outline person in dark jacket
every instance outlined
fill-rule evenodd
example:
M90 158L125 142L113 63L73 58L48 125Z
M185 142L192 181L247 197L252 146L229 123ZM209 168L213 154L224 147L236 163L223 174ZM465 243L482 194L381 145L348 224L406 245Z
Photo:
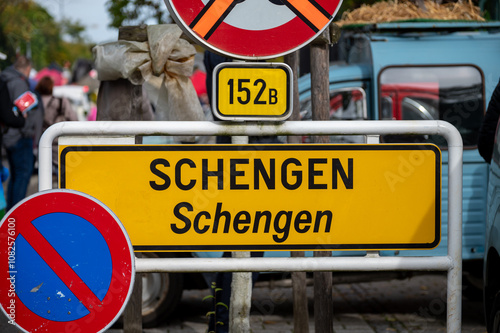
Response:
M0 124L7 127L20 128L24 126L25 122L24 114L18 112L14 112L14 105L9 95L9 92L7 87L7 83L0 79ZM7 206L2 183L8 179L10 173L6 167L2 163L2 149L0 149L0 218L4 217L6 206ZM2 131L0 131L0 148L2 143Z
M34 150L38 144L38 140L41 136L43 120L43 108L42 103L38 103L38 106L30 110L27 114L24 126L21 128L8 127L3 137L3 144L6 149L9 165L11 175L7 189L7 210L9 210L18 202L25 198L30 179L34 169ZM0 78L7 83L7 87L11 100L14 101L22 94L30 90L28 78L31 70L31 62L26 56L19 56L13 66L9 67L0 73Z
M14 108L13 102L10 97L6 82L0 81L0 123L4 126L8 127L19 128L23 127L25 123L25 119L23 114L14 112L13 108ZM0 130L0 146L2 142L2 133ZM0 151L0 165L1 163L1 149Z
M487 163L490 163L492 157L495 138L495 133L497 128L497 124L500 116L500 81L496 87L493 93L491 98L485 115L480 129L478 140L478 150L480 154Z

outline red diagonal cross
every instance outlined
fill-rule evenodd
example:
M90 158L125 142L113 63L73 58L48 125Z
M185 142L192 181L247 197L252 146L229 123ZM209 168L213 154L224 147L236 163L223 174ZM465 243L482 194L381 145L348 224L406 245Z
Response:
M102 306L102 302L98 298L79 276L75 272L71 267L36 228L30 223L19 223L17 232L21 234L32 247L45 262L56 274L62 281L73 293L79 300L90 312L97 307Z

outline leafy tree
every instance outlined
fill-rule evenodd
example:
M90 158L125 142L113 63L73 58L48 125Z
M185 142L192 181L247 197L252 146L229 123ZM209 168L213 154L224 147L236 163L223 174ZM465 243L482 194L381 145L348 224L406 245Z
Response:
M165 4L163 0L107 0L106 7L112 20L110 27L118 28L125 25L137 25L144 24L152 20L154 25L155 24L169 23L169 15Z
M48 46L37 38L43 32L50 38L51 44L58 41L53 39L57 36L57 26L53 24L50 15L31 1L24 1L18 0L13 3L2 6L0 16L0 23L1 31L4 43L2 46L5 50L10 59L17 53L27 54L35 52L37 54L42 55L47 52L42 51Z
M68 21L60 24L56 22L47 10L32 0L12 0L8 2L1 1L0 8L0 51L8 56L8 61L0 61L0 67L4 68L15 61L16 54L24 54L30 56L36 69L42 68L53 62L62 64L66 61L73 61L78 58L91 58L92 56L89 46L84 43L82 35L83 33L83 28L81 24ZM65 42L62 38L63 31L66 31L68 35L72 38L72 42Z
M79 21L72 22L72 21L68 19L64 19L61 23L61 25L65 34L70 37L71 41L75 43L83 43L85 39L84 33L86 29Z

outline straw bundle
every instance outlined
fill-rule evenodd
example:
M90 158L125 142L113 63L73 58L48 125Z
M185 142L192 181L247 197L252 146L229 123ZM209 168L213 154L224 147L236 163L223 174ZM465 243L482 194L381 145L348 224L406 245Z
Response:
M479 7L473 5L471 1L465 2L460 1L453 3L439 4L433 1L427 0L423 0L424 7L419 7L416 3L409 1L396 1L378 2L372 5L363 5L359 8L349 12L344 13L341 20L335 23L339 25L354 24L363 24L389 22L420 19L439 20L459 20L486 21L481 15Z

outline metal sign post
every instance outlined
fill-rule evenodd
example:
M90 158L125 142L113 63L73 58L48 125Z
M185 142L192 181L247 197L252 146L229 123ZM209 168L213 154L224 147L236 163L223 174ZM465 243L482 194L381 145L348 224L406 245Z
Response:
M339 257L317 258L221 258L214 259L200 258L181 258L136 259L136 269L139 272L272 272L317 271L444 271L448 272L447 297L447 332L460 332L461 323L462 235L462 164L463 146L460 134L454 126L445 121L388 121L366 122L336 121L318 121L314 122L288 122L277 125L256 125L220 124L208 122L90 122L86 123L70 122L59 123L52 126L44 133L40 141L39 170L39 191L52 188L52 141L61 136L76 136L80 135L101 136L133 135L253 135L363 135L414 134L441 135L447 140L449 157L448 170L449 174L448 189L449 194L448 207L448 252L447 256L427 257Z

